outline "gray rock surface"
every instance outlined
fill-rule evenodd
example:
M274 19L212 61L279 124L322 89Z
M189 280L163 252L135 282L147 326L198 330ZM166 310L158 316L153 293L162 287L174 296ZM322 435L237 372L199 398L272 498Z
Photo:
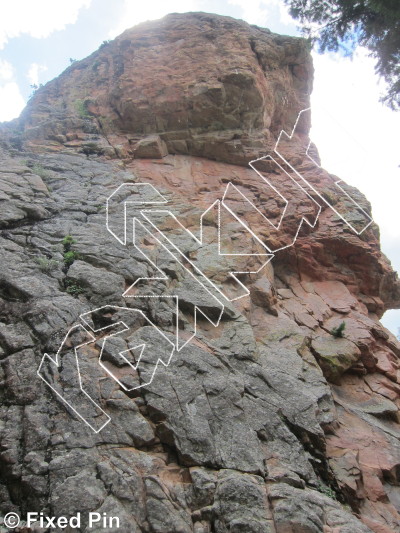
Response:
M82 532L205 533L385 533L399 530L399 475L398 376L400 347L378 322L379 312L397 300L398 283L380 250L374 229L366 237L350 236L325 208L313 238L301 233L295 251L285 252L255 275L261 262L253 257L242 261L239 275L250 295L221 307L219 290L237 290L237 281L228 276L232 259L218 256L216 223L210 210L204 220L206 247L178 232L167 217L157 219L171 241L164 245L143 233L136 247L129 236L124 246L106 228L106 200L120 185L150 183L167 199L169 208L195 233L204 210L222 196L228 178L257 196L254 173L243 168L186 155L167 155L164 141L155 135L131 139L136 159L129 158L115 136L109 144L106 132L97 135L100 151L83 151L79 128L88 129L89 118L68 121L58 108L39 107L42 122L36 126L30 113L26 117L28 146L17 148L11 124L1 130L0 165L0 402L0 513L18 512L24 521L29 510L53 516L82 514ZM253 42L258 67L268 71L268 52L277 70L284 70L287 95L278 90L264 106L258 101L259 89L243 117L259 122L250 109L271 109L272 116L261 117L277 129L295 113L280 108L293 89L295 101L304 100L308 74L289 58L304 56L304 42L268 34L240 23L240 32L261 32L263 45ZM238 220L229 220L231 250L253 244ZM88 528L88 512L119 516L121 526ZM150 384L146 379L153 360L141 350L143 344L156 346L162 360ZM168 252L175 241L195 264L193 276ZM121 189L113 229L124 232L123 202L131 197ZM142 204L127 204L127 221L141 217ZM342 321L346 322L345 339L335 339L328 333ZM44 355L48 354L46 369L40 374L53 384L53 390L37 375ZM167 348L175 343L177 323L180 342L191 341L168 355ZM203 286L197 268L206 272L215 284ZM167 144L179 153L179 141L169 131ZM243 130L241 135L253 152L260 149ZM121 57L119 47L111 67L121 72ZM83 415L97 428L109 420L97 433L81 420ZM323 362L327 360L341 363L337 372ZM201 152L200 132L196 132L195 153ZM221 133L206 132L208 146L214 134L221 141ZM230 28L233 21L210 16ZM236 107L232 112L237 128L240 114ZM247 73L239 82L248 89ZM237 97L235 85L223 79ZM68 408L57 393L72 402ZM207 86L207 100L212 100L212 90ZM50 123L42 119L52 112ZM317 174L316 181L328 178Z

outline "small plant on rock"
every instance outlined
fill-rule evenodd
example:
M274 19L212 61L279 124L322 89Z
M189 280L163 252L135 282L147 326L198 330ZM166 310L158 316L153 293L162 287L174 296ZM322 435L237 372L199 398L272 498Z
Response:
M35 258L40 270L45 273L49 273L54 270L56 269L59 264L59 262L58 261L54 259L50 259L44 256L40 256L40 257Z
M342 321L340 325L337 327L332 329L330 333L336 338L340 338L344 337L344 332L346 325L344 321Z
M79 258L79 254L76 252L72 250L71 250L67 252L64 252L63 256L65 265L70 266L74 263L73 262Z
M29 99L33 97L39 89L43 87L43 84L41 83L39 84L31 84L30 87L32 90L32 91L28 98Z
M80 285L80 283L71 279L67 278L65 281L66 291L69 294L76 297L80 294L84 293L85 289Z
M87 108L87 102L86 100L77 99L74 103L75 108L79 117L83 119L89 118L91 116L90 115Z
M41 177L43 179L45 179L49 177L49 173L48 172L41 164L35 163L32 167L32 172L37 175Z
M319 483L317 487L317 489L319 492L332 499L337 500L337 497L335 491L330 487L321 483Z
M63 238L62 243L64 248L64 252L66 252L70 250L72 245L76 243L76 242L72 236L70 235L68 235Z
M62 242L64 254L63 252L63 258L65 266L68 268L73 264L73 262L79 258L79 253L71 249L72 245L76 243L75 239L70 235L68 235L63 238Z

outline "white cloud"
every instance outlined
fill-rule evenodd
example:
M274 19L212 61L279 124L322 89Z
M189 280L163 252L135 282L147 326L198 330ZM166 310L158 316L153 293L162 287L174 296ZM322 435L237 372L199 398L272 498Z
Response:
M0 59L0 83L3 82L12 80L14 73L12 65L8 61Z
M374 71L374 61L363 49L356 53L353 61L348 58L314 54L315 76L314 90L312 95L313 125L311 136L316 143L321 155L323 165L329 170L362 190L371 201L375 220L386 234L400 237L400 219L397 206L400 195L400 156L398 152L398 143L400 116L378 102L383 87L377 83Z
M385 313L383 320L382 318L382 322L387 329L388 329L396 336L400 334L400 320L399 311L397 310L390 310Z
M221 5L219 10L217 5L213 5L212 9L207 9L211 3L204 0L170 0L168 3L163 0L148 0L147 2L137 3L130 0L124 0L124 6L120 18L120 22L109 33L108 38L114 38L120 34L125 30L143 21L158 19L169 13L179 12L202 11L206 10L225 15L231 15L231 10L229 6L236 6L242 9L242 13L241 18L251 24L256 24L260 26L267 26L270 21L277 16L276 9L281 23L287 25L293 25L293 21L290 16L286 7L281 0L228 0Z
M290 16L287 8L282 0L228 0L228 3L241 8L243 13L242 18L247 22L251 24L255 24L262 27L268 26L269 22L273 15L275 9L277 9L279 14L280 22L285 25L293 25L293 20Z
M65 2L56 2L52 0L38 0L34 2L29 0L13 0L9 2L2 1L0 23L0 50L12 38L17 37L23 34L28 34L36 38L45 38L55 31L63 29L68 24L75 23L81 9L89 7L91 0L69 0ZM0 59L0 121L10 120L18 116L25 105L25 101L15 80L13 67L9 62ZM27 76L31 84L38 84L40 73L47 69L44 65L33 63L30 68Z
M52 0L12 0L12 1L2 1L0 23L0 48L1 50L9 39L25 33L37 38L44 38L50 35L53 31L61 30L68 24L76 22L80 9L89 7L91 0L71 0L60 2Z
M180 12L185 12L201 10L201 0L170 0L168 3L163 0L150 0L143 2L133 2L130 0L125 0L119 23L109 31L109 38L113 39L127 29L141 22L148 20L153 20L161 18L169 13Z
M269 2L269 6L266 5L266 3L258 0L228 0L229 4L242 8L242 16L245 21L251 24L255 24L261 26L265 26L267 22L270 11L270 7L276 3L273 1Z
M18 86L16 82L8 82L0 86L0 121L7 121L12 119L18 117L25 105L25 101L21 94Z
M400 158L398 147L400 116L378 102L384 86L378 82L374 70L374 60L370 58L365 50L359 48L353 60L332 54L320 55L314 53L315 80L312 98L312 120L313 124L311 135L319 150L323 166L329 171L362 190L372 204L373 218L380 228L382 250L392 261L394 268L400 269L400 214L398 206L400 195ZM384 324L392 329L395 313L400 326L400 311L392 311L389 319L383 318Z
M30 67L28 72L27 77L31 85L39 85L39 77L41 72L45 72L48 69L47 66L36 63L32 63Z
M290 25L297 24L297 22L293 19L289 13L289 10L287 5L281 0L276 0L277 5L278 3L279 9L280 19L282 23L289 26Z
M18 86L14 78L15 73L12 64L7 61L0 59L0 122L10 120L18 116L24 107L25 105L25 101L21 94Z

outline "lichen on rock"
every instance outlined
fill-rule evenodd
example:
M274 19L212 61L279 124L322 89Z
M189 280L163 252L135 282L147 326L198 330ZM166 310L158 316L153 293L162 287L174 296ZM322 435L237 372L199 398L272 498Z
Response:
M28 510L70 516L79 512L111 512L121 518L120 532L368 533L387 533L400 530L399 479L399 342L378 322L386 308L400 307L400 283L380 249L378 228L370 220L370 204L356 189L346 188L359 207L338 192L330 175L307 157L310 114L300 112L309 107L313 66L306 42L226 17L201 13L175 14L132 28L82 61L74 62L64 73L37 91L18 120L0 126L0 241L2 264L0 275L0 350L1 452L0 513L17 512L24 518ZM154 346L154 353L173 347L171 362L165 358L149 384L140 387L154 362L145 345ZM345 321L345 338L334 338L330 332ZM299 187L293 169L306 177L310 187ZM61 398L64 393L83 412L72 411ZM273 150L283 129L279 154ZM93 421L93 427L82 422L82 415ZM74 243L66 253L65 238Z

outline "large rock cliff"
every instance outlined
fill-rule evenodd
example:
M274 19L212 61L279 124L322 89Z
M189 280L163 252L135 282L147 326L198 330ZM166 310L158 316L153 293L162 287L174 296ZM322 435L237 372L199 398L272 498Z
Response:
M54 516L82 514L81 531L196 533L388 533L400 530L399 343L378 321L386 309L400 306L400 283L379 248L379 231L371 221L370 205L361 194L321 169L316 148L309 142L310 114L308 109L313 67L306 42L221 16L195 13L171 16L130 29L86 59L72 64L64 73L36 92L19 119L0 127L1 270L0 275L1 513L18 512L24 520L28 511ZM120 527L88 527L87 512L107 513L120 518Z

